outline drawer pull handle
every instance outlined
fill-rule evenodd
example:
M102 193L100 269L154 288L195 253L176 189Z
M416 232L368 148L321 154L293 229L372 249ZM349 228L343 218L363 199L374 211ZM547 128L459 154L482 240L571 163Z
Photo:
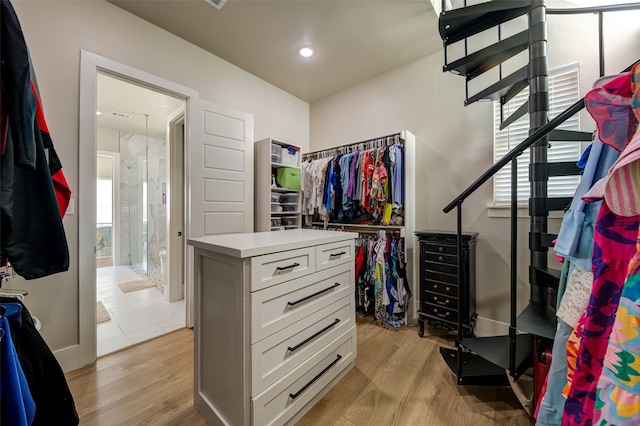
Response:
M445 314L438 313L438 310L436 309L434 309L434 313L435 312L437 316L445 318L449 316L450 314L449 312L443 313Z
M298 266L300 266L300 264L296 262L290 265L281 267L282 266L279 266L275 269L278 271L282 271L294 268Z
M290 395L289 395L291 399L295 399L323 375L341 359L342 357L341 355L337 354L335 360L333 361L309 382L304 386L297 392L294 394L290 393Z
M292 352L296 351L298 349L304 345L317 337L334 326L340 322L340 321L341 320L336 318L334 322L325 327L306 339L298 344L292 347L288 347L288 350Z
M439 252L443 252L443 247L439 246L441 247L438 247Z
M312 294L304 297L293 302L288 302L288 306L293 306L300 303L319 295L332 289L340 285L340 283L335 283L335 284L331 286Z
M443 260L443 256L439 256L438 259L438 260L442 262Z
M338 253L333 253L329 255L330 259L332 257L336 257L341 256L347 253L344 251L342 251Z

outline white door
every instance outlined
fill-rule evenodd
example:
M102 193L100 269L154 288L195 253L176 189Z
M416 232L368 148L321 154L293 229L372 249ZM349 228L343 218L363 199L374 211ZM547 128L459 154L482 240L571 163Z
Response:
M253 233L253 115L194 98L188 100L188 163L187 167L188 219L188 238L225 233ZM187 315L188 327L193 325L193 297L188 297L193 295L193 247L189 246L188 254L189 276Z

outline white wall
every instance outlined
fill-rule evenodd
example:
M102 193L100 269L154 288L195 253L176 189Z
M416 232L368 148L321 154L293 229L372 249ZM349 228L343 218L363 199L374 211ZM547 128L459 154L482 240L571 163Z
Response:
M443 214L442 209L491 166L493 152L492 103L476 103L464 108L465 90L464 78L442 71L444 56L442 52L429 56L320 101L311 104L311 149L315 150L358 141L407 129L416 135L417 143L417 200L416 229L456 230L456 213ZM509 292L510 242L509 219L489 217L493 198L491 180L464 202L463 230L479 232L477 252L477 313L486 321L479 321L478 334L494 332L490 328L494 322L509 323ZM548 61L550 69L571 63L580 63L582 97L598 76L597 15L548 16ZM640 57L640 26L640 11L609 14L605 19L605 52L606 74L616 73ZM528 299L528 238L529 222L524 210L519 223L519 309L525 308ZM586 112L581 117L583 130L591 131L596 127ZM548 232L558 232L560 220L551 218Z
M42 322L41 334L53 351L78 344L78 215L93 214L93 206L83 205L83 200L78 199L78 153L81 142L78 137L79 121L80 51L85 50L197 91L202 99L249 113L254 115L254 135L257 140L270 136L294 142L307 149L309 141L309 105L260 79L102 0L86 1L27 1L13 0L13 4L23 29L37 76L48 126L75 199L76 214L64 217L64 224L70 251L70 271L34 281L12 280L10 286L28 290L27 306Z

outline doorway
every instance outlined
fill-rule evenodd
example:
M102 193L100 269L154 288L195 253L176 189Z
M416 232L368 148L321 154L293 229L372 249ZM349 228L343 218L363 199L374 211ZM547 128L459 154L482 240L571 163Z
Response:
M174 188L175 198L169 193L172 183L183 185L184 136L176 130L184 131L184 126L167 133L170 111L184 111L185 101L112 74L101 71L97 72L96 166L96 264L97 356L104 355L186 326L186 312L184 291L170 291L170 287L183 287L184 261L179 249L169 251L169 213L173 212L172 226L179 230L184 228L184 215L176 213L185 208L181 198L182 188ZM173 281L168 277L169 264L173 265Z

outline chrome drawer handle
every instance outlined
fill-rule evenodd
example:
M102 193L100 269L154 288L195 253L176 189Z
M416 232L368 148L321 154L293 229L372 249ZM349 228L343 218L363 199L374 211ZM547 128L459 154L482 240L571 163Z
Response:
M340 322L340 321L341 320L336 318L334 322L330 324L314 334L298 344L292 347L288 347L289 351L293 352L320 335L334 326Z
M439 252L443 252L443 247L439 246L441 247L438 247Z
M439 311L435 308L434 309L434 313L435 311L436 315L444 318L448 317L451 314L448 312L447 311L444 315L437 312Z
M278 271L283 271L289 269L295 268L296 267L301 265L297 262L290 265L281 267L282 266L279 266L275 269Z
M439 261L443 261L443 257L441 256L439 256L438 259Z
M294 394L290 393L290 398L293 399L297 398L297 397L316 381L323 375L341 359L342 357L341 355L337 354L335 360L333 361L309 382L304 386L297 392Z
M335 283L335 284L331 286L312 294L304 297L293 302L287 302L288 306L293 306L300 303L319 295L330 290L340 285L340 283Z
M344 251L342 251L338 253L333 253L329 255L330 259L332 257L336 257L341 256L347 253Z

